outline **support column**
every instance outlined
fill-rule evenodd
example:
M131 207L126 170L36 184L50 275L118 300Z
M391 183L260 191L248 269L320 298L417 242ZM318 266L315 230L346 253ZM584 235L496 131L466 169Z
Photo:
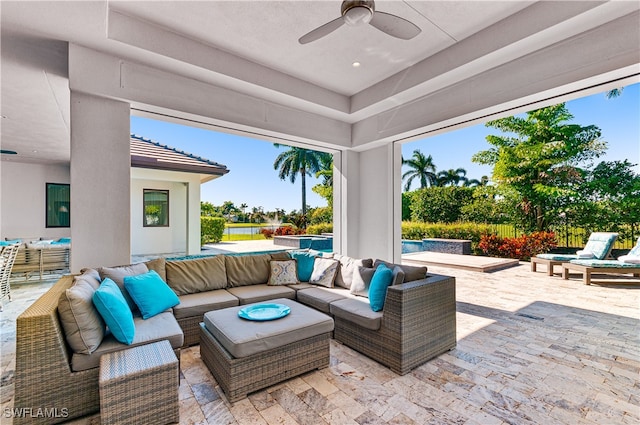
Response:
M112 266L131 263L130 234L130 107L127 103L71 91L71 154L70 177L71 201L71 231L72 245L70 263L71 272L75 273L85 267Z
M337 235L334 227L334 251L356 258L377 258L400 263L401 247L401 197L400 178L401 154L400 145L389 144L362 152L342 151L339 172L339 187L334 187L334 226L339 222ZM335 200L340 200L340 206L335 205ZM336 237L340 238L336 247ZM340 221L335 216L339 214Z

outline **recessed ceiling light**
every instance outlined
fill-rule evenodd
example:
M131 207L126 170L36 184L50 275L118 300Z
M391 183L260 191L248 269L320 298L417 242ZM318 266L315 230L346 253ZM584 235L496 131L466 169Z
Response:
M352 66L355 68L357 68L361 66L361 63L357 61L356 61L352 63Z
M36 149L32 150L32 153L37 153L38 151L39 150L34 150Z

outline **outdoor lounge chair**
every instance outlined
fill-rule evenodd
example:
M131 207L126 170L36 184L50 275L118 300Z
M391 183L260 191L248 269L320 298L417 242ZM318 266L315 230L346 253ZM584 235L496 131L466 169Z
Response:
M563 279L568 279L571 271L582 273L584 285L591 285L591 277L593 273L612 274L633 274L634 277L640 277L640 237L636 244L627 255L621 257L617 260L576 259L562 264L562 275Z
M0 247L0 312L2 309L2 300L6 297L11 301L11 294L10 281L9 281L13 265L21 243L14 243Z
M575 254L539 254L531 259L531 271L536 272L538 263L547 265L547 274L552 277L554 273L553 267L574 260L582 259L589 260L603 260L610 256L611 250L616 239L619 233L599 232L593 232L590 236L583 250L579 251Z

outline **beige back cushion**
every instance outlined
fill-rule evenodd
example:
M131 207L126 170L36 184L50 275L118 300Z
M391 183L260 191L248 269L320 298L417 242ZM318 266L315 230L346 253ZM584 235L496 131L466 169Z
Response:
M376 259L373 266L375 269L381 263L393 270L395 267L399 267L404 273L404 277L403 281L407 282L424 279L426 276L427 270L427 266L416 266L402 265L390 263L384 260Z
M166 261L166 282L174 291L178 295L183 295L213 290L226 288L227 284L226 268L224 256L220 255L198 259L174 261Z
M150 271L144 263L137 263L137 264L115 267L102 267L98 269L101 280L103 280L108 277L117 284L132 312L135 312L139 310L137 306L124 287L124 277L129 276L134 276L146 273Z
M270 254L257 254L253 255L233 256L225 256L228 284L233 287L267 283L270 271L270 261L272 257Z
M97 349L104 337L105 333L105 323L95 307L92 300L95 290L92 284L86 279L76 277L72 286L61 293L58 303L58 313L68 344L74 352L84 354L90 354Z
M164 257L159 258L145 262L145 264L149 270L149 271L153 270L157 272L160 277L166 282L167 278L166 277L166 261Z

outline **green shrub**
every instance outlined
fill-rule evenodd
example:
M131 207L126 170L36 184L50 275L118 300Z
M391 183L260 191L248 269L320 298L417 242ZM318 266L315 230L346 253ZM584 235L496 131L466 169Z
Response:
M201 244L203 245L207 243L215 243L220 242L224 233L225 227L225 219L220 217L213 217L201 216Z
M449 186L451 187L432 187L420 189L413 192L410 199L411 220L428 223L453 223L461 220L461 208L465 205L471 204L473 201L474 188Z
M457 239L472 240L472 248L474 252L478 252L477 247L483 235L492 234L493 232L490 225L471 223L455 223L451 224L437 223L405 222L402 223L402 239L419 240L426 238Z
M312 225L325 223L332 222L333 218L333 207L319 207L312 210L310 214L310 224Z
M324 233L332 233L333 231L333 224L331 223L317 223L319 224L314 224L307 227L307 234L311 234L318 235Z

